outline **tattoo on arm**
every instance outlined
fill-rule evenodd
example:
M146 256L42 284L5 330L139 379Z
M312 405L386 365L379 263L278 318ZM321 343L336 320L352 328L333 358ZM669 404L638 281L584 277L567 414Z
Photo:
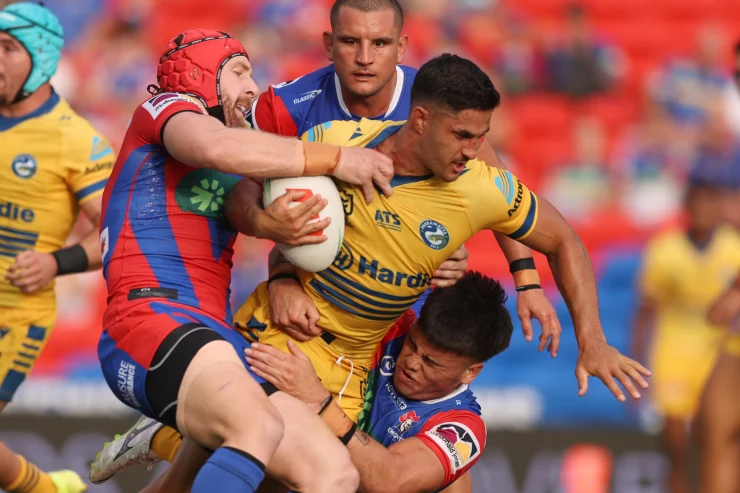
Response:
M371 438L365 433L358 430L355 434L354 437L363 445L367 445L370 441Z

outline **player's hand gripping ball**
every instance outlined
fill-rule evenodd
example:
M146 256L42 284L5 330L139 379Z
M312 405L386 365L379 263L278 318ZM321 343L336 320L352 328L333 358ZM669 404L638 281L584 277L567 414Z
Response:
M323 176L264 179L263 204L266 209L274 200L292 190L305 192L300 201L306 200L314 195L318 194L327 201L327 205L314 217L310 219L307 223L318 222L328 217L332 220L324 230L311 233L318 236L323 235L327 237L326 241L320 243L295 246L278 243L278 247L286 258L294 265L304 270L312 272L318 272L327 268L331 265L340 249L343 241L344 227L344 211L341 199L335 184L330 178ZM290 206L296 206L301 202L292 202Z

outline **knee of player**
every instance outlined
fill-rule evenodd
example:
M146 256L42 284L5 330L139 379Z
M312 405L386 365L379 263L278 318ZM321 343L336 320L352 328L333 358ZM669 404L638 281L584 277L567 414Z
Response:
M326 491L351 492L359 491L360 477L358 471L352 462L349 453L344 446L342 449L333 455L332 460L327 463L328 467L322 472L322 477L326 478Z
M241 418L234 424L232 428L236 428L232 433L233 436L243 435L248 438L253 437L258 433L264 442L274 443L276 446L282 441L285 430L284 420L278 410L267 401L263 404L253 405L243 408L241 414Z
M341 483L342 488L346 488L346 492L354 492L359 491L360 483L360 477L359 472L350 460L344 467L344 476Z

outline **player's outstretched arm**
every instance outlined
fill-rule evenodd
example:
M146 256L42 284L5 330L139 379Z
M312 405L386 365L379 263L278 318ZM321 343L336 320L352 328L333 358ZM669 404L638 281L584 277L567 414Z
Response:
M195 167L203 167L253 178L302 176L307 175L333 175L342 181L362 186L368 203L372 200L375 184L388 196L393 192L389 182L393 175L393 166L390 158L370 149L346 148L320 143L311 143L240 128L227 128L214 118L192 111L183 111L172 116L164 128L162 139L166 150L180 162Z
M547 346L552 356L556 357L562 328L554 308L541 289L528 289L521 291L517 291L517 314L521 321L525 340L529 342L533 339L532 319L538 319L542 328L539 347L540 353ZM517 288L531 287L540 283L539 277L534 262L531 249L517 241L512 239L501 233L495 233L495 238L509 265ZM490 166L498 169L507 170L507 166L502 162L491 145L486 141L481 146L478 152L478 158Z
M587 251L575 232L556 209L544 199L538 198L539 217L531 233L521 242L547 256L549 264L560 292L565 300L574 323L579 349L579 355L576 371L579 388L579 395L584 395L588 388L588 376L599 377L621 402L626 398L614 379L619 381L633 398L640 398L640 394L633 383L633 380L645 389L648 384L642 375L649 376L650 372L640 364L622 355L614 348L608 345L601 325L595 276Z
M291 354L286 354L268 345L256 343L244 353L252 371L281 390L304 402L321 415L328 426L347 446L353 462L360 474L360 491L364 493L423 493L437 491L445 482L446 472L440 459L430 447L417 438L409 438L387 448L359 430L319 381L310 361L290 340L287 344Z

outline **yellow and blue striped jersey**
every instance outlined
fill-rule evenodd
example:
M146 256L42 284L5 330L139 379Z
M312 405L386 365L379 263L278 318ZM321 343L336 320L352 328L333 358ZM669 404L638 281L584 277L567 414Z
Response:
M5 280L8 267L13 264L16 255L25 250L50 252L62 247L74 224L82 204L101 195L115 160L114 152L107 140L94 130L87 121L75 113L65 101L54 92L48 101L31 114L18 118L0 117L0 306L24 309L49 309L55 307L54 282L32 295L23 294Z
M674 336L679 337L689 344L700 345L715 345L723 333L706 321L706 314L711 304L732 281L740 269L740 235L729 227L721 227L714 234L709 244L703 248L698 248L683 231L674 230L659 234L648 243L644 256L641 278L641 292L657 305L656 321L657 337Z
M432 176L419 177L397 176L391 181L394 188L392 197L376 196L372 204L366 204L360 187L341 182L337 184L344 206L346 224L342 248L331 267L319 273L299 271L299 276L306 291L316 304L321 316L318 326L339 338L339 343L348 356L359 358L371 357L386 331L426 290L437 267L477 232L488 229L504 233L515 239L523 239L534 229L537 218L537 197L509 172L492 167L479 160L472 160L457 181L448 183ZM301 139L341 145L373 148L401 128L404 122L364 120L359 122L335 121L316 126L305 134Z

